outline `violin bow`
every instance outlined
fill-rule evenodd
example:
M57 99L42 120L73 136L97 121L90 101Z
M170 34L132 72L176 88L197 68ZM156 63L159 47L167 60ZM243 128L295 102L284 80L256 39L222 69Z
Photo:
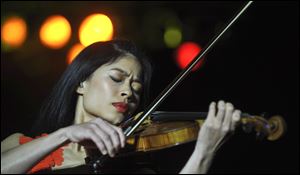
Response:
M156 98L144 111L132 124L132 125L127 127L124 132L125 136L127 137L131 135L143 122L163 101L179 84L191 71L194 66L202 59L204 55L208 53L210 50L216 43L219 39L233 24L245 11L251 4L254 1L248 1L244 7L237 13L221 31L204 47L202 52L200 52L186 68L180 72L180 74L162 91Z
M238 12L222 30L203 48L203 51L199 53L187 67L183 70L181 72L170 84L166 87L144 111L140 114L138 118L131 123L128 127L124 129L124 136L129 137L143 122L162 102L179 84L190 72L192 69L203 57L212 47L219 39L232 25L244 12L250 5L253 1L248 1L246 5ZM98 157L97 155L93 155L95 156L87 157L85 158L87 164L91 169L93 174L96 174L101 173L101 168L107 160L109 158L107 155Z

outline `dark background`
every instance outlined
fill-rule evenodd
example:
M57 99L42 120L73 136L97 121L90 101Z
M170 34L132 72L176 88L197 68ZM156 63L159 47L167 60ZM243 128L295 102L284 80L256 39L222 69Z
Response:
M225 173L231 172L260 173L299 173L299 7L299 3L296 1L254 2L217 44L207 55L205 64L201 69L189 75L182 83L161 105L158 110L179 111L207 111L210 102L222 99L233 103L235 107L247 113L260 115L263 111L267 113L266 117L278 114L283 116L287 124L287 132L281 139L272 142L265 140L259 141L255 139L255 133L248 134L241 131L236 133L219 151L214 161L210 172ZM21 48L8 52L1 51L1 136L2 140L9 135L16 132L28 133L43 100L50 93L51 89L66 67L65 58L68 50L72 44L78 42L77 34L79 25L85 16L95 12L103 13L111 17L115 28L115 37L127 38L137 43L153 61L156 66L152 86L152 99L181 71L173 60L175 49L170 49L165 47L162 40L164 27L160 19L162 14L169 13L175 14L180 22L183 32L183 41L192 41L204 46L216 33L245 3L241 2L188 2L73 2L1 2L1 24L5 16L15 13L21 15L28 24L28 37L24 44ZM40 44L38 38L39 27L46 17L57 12L69 19L74 33L66 46L58 50L52 50ZM186 156L182 155L176 150L164 156L161 160L186 159Z

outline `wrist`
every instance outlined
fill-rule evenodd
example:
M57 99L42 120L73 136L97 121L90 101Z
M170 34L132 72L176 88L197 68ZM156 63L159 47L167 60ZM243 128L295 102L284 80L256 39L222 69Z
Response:
M59 129L54 133L56 137L61 144L62 145L64 145L70 143L70 141L68 137L67 136L67 129L65 128L61 128Z
M215 152L213 148L208 146L204 144L200 144L198 143L195 147L194 152L195 152L199 155L203 155L204 157L208 156L212 156L216 153Z
M210 149L208 149L204 147L196 147L194 151L192 156L199 160L196 161L197 163L196 167L198 168L197 172L206 173L208 170L215 155L215 152Z

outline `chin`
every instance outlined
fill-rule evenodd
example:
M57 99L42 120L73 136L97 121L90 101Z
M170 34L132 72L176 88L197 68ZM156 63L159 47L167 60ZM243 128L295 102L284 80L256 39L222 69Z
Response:
M117 124L122 122L124 118L124 115L120 114L122 115L119 114L119 115L114 116L112 122L113 124Z

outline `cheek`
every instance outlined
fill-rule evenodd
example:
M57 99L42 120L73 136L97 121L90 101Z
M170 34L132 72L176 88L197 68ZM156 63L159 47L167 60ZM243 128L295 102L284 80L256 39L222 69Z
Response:
M84 106L87 111L94 114L100 115L104 113L108 110L108 106L113 102L114 97L116 93L116 87L114 87L107 81L103 81L101 82L93 82L85 95L84 100Z

